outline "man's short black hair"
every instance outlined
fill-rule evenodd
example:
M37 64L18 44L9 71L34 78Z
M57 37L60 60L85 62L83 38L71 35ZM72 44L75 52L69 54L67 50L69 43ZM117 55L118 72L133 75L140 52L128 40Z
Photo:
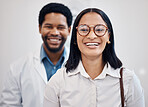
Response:
M63 14L66 18L67 20L68 27L70 27L72 23L72 14L69 8L66 6L60 3L50 3L46 5L40 10L39 17L39 23L41 26L45 18L45 15L52 12L59 13Z

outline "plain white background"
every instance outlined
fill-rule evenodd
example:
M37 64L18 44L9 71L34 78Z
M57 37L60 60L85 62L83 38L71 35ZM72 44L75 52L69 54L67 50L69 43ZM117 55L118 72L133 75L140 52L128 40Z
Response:
M115 39L115 47L117 55L122 61L125 67L135 71L140 80L145 92L146 106L148 106L148 87L146 83L148 80L148 65L147 67L148 61L148 41L147 43L148 35L148 0L1 0L0 3L0 60L0 92L1 92L3 85L2 85L4 81L7 77L6 73L9 69L9 65L14 61L30 52L35 50L40 47L42 42L41 37L39 33L38 26L38 14L43 5L50 2L59 2L63 3L69 7L73 13L74 17L83 9L89 7L96 7L102 9L109 17L112 23L114 29ZM69 41L67 41L67 46L69 45ZM69 39L70 41L70 36Z

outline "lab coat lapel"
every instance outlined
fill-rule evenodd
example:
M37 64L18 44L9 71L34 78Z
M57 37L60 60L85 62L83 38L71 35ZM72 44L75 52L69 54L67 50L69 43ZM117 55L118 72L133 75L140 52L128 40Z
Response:
M36 52L35 52L34 57L33 61L34 59L34 63L35 67L34 65L35 69L44 81L46 84L47 82L47 76L46 71L44 65L40 60L40 50Z

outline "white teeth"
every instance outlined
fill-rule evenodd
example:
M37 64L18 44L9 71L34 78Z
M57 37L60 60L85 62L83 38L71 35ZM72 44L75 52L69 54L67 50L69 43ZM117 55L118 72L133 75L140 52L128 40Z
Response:
M100 44L96 43L86 43L87 46L98 46Z
M50 41L56 42L60 40L58 39L50 39Z

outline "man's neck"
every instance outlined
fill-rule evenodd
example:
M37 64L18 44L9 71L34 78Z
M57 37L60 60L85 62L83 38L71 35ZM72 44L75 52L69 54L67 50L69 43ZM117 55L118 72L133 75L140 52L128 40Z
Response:
M63 53L64 49L64 47L59 51L55 53L54 52L50 52L46 47L46 46L43 45L43 47L48 57L55 66L61 57Z

